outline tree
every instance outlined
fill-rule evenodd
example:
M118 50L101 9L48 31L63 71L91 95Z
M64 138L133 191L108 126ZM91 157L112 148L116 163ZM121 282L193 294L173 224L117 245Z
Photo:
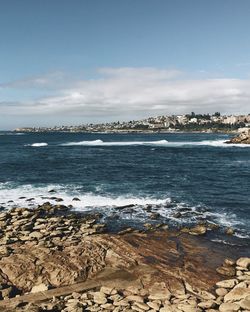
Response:
M220 117L221 116L220 112L215 112L214 115L216 117Z

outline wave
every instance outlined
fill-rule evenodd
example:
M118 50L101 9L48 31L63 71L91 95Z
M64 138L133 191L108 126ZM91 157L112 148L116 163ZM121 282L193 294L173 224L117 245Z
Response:
M192 206L186 203L177 201L169 196L157 198L153 196L126 194L120 196L112 194L103 194L102 190L96 190L96 192L83 192L81 188L76 185L54 185L52 184L43 186L25 185L20 186L13 183L0 183L0 207L7 209L15 207L28 207L33 208L44 203L49 201L53 204L58 204L57 198L60 198L60 203L67 206L72 205L75 210L81 212L101 212L104 221L108 220L112 222L113 218L118 218L118 224L125 222L141 225L147 222L158 222L171 224L175 226L189 224L187 225L197 224L201 219L210 222L218 224L223 227L231 227L243 230L237 230L236 237L242 235L242 240L248 234L245 229L246 223L234 214L223 211L217 212L201 206ZM153 215L157 215L156 219L152 218Z
M149 141L119 141L105 142L99 139L98 140L88 141L72 142L61 144L63 146L121 146L140 145L163 145L169 142L167 140Z
M48 146L48 143L42 142L40 143L35 143L26 145L24 146L38 147L43 147Z
M0 136L14 136L25 135L25 133L20 133L22 132L17 133L11 132L0 132Z
M192 141L173 141L173 142L165 140L151 141L119 141L105 142L99 139L91 141L70 142L61 144L61 146L131 146L135 145L140 146L140 145L147 146L153 146L151 145L166 147L196 147L204 146L219 147L227 148L234 147L250 147L250 145L248 144L227 144L225 140L214 140Z

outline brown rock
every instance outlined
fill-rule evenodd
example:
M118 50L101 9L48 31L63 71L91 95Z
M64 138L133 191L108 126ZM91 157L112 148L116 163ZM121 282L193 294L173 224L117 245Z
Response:
M231 266L222 266L216 269L216 271L220 274L226 276L232 277L235 276L236 272L235 268Z
M250 288L236 288L232 290L226 295L225 294L224 301L227 302L232 302L239 301L244 299L248 296L250 296Z
M241 308L240 307L238 304L234 303L222 303L219 308L219 311L224 312L232 312L237 311Z
M206 234L207 230L206 226L202 225L198 225L189 230L189 234L194 235L202 235Z
M237 265L238 266L239 266L246 269L250 269L250 258L244 257L240 258L239 258L236 263Z

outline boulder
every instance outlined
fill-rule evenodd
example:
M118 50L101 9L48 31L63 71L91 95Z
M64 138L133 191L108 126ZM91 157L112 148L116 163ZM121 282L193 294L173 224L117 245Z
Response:
M219 308L219 311L224 312L231 312L238 311L240 309L240 305L239 305L235 303L222 303Z
M225 288L229 288L229 289L234 287L238 282L237 279L231 279L227 280L224 280L220 281L217 283L216 284L217 287Z
M239 135L226 142L228 144L250 144L250 128L242 128L238 130L240 131Z
M233 302L242 300L249 296L250 296L250 288L234 288L234 289L229 292L229 293L225 295L224 300L226 302Z
M194 235L202 235L206 234L207 230L206 226L202 225L198 225L189 230L189 234Z
M41 284L33 286L31 290L31 293L35 293L43 291L47 291L49 289L49 285L47 285L43 283L41 283Z
M245 269L250 269L250 258L246 257L241 257L243 258L239 258L236 263L237 265L237 266L241 267Z

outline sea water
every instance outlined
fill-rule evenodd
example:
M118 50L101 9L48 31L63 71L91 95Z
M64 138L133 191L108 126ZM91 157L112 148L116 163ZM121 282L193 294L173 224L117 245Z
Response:
M250 234L250 145L229 145L225 143L231 136L224 134L173 133L165 134L113 134L97 133L93 134L77 133L24 133L0 132L0 206L2 210L14 207L33 207L48 201L56 203L53 198L60 197L65 205L73 205L74 210L84 212L99 212L112 229L126 226L141 226L147 222L159 222L175 226L190 225L205 221L220 225L221 233L228 227L233 227L238 241L247 239ZM228 237L222 235L212 239L227 242ZM80 201L71 200L76 196Z

